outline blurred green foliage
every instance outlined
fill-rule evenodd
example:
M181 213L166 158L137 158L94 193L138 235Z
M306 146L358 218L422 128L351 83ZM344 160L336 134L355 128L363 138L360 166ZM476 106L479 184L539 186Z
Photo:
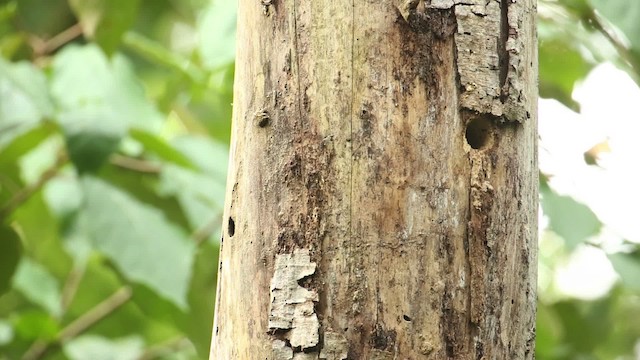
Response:
M236 2L198 0L0 0L0 222L0 359L185 359L206 358L210 340L215 294L219 231L226 177L234 63Z
M611 62L628 73L640 85L640 2L633 0L540 0L538 17L540 96L544 98L554 98L579 112L579 105L572 98L573 89L597 64ZM640 354L640 290L640 249L637 244L625 241L618 252L607 252L607 256L620 279L609 292L596 300L588 301L558 295L555 289L543 286L539 288L536 354L537 359L547 360L636 359ZM552 272L558 269L579 246L591 246L601 250L599 244L591 242L592 237L600 232L603 225L589 208L570 197L557 195L548 185L546 174L541 174L540 192L542 209L549 222L547 231L541 236L553 238L555 248L541 251L539 260L541 271ZM598 165L587 153L584 160L593 167Z
M207 357L212 323L221 212L223 208L234 72L236 1L200 0L0 0L0 253L0 359L194 359ZM628 72L637 82L640 77L640 2L635 0L541 0L539 4L540 95L555 98L576 110L580 107L572 98L573 87L597 64L609 60ZM538 315L537 359L631 359L640 334L640 312L640 251L631 243L628 252L607 254L622 281L602 299L586 301L540 295ZM563 240L557 255L561 259L599 232L602 224L589 208L567 196L559 196L541 177L541 206L550 220L550 230ZM541 263L552 267L557 260L541 257Z

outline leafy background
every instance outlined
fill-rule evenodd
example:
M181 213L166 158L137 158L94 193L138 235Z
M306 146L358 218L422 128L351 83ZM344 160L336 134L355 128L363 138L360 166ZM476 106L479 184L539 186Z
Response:
M0 359L206 359L212 324L220 222L227 164L234 65L236 1L197 0L0 0L0 257ZM640 249L634 239L623 239L616 248L605 248L597 238L608 225L580 199L559 192L553 185L553 173L541 173L542 216L537 359L635 359L640 351ZM640 3L636 0L539 0L540 97L555 99L577 113L581 110L573 91L601 63L612 63L638 83L640 76ZM604 253L618 275L612 285L595 298L586 299L562 293L549 278L585 246ZM600 167L607 142L584 145L584 166Z

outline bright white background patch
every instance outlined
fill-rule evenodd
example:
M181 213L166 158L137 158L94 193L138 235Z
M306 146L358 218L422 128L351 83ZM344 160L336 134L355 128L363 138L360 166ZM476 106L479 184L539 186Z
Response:
M623 240L640 243L640 220L638 208L640 201L640 162L638 158L638 148L640 144L640 117L637 108L640 98L640 89L628 75L611 64L603 64L596 67L582 83L576 87L573 97L581 106L581 114L576 113L554 100L540 99L539 103L540 165L541 171L551 177L550 186L560 194L568 195L589 206L603 223L601 234L588 240L602 248L582 244L557 271L554 275L545 273L545 266L541 263L540 284L541 289L550 287L563 295L585 299L592 299L606 294L618 277L605 255L605 251L618 251ZM598 154L598 166L586 165L583 154L598 143L606 143L609 149ZM542 236L541 241L541 259L556 247L549 243L554 237ZM540 219L541 228L547 223L546 219Z

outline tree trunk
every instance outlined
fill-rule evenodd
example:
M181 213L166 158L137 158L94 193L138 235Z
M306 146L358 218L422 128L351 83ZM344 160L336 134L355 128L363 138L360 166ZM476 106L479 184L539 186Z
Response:
M238 18L238 45L231 154L211 359L533 359L535 330L538 174L536 144L537 61L535 31L535 0L442 0L350 1L240 0Z

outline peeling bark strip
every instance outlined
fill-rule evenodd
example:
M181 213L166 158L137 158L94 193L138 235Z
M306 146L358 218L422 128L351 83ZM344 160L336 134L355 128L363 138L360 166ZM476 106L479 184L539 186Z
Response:
M458 24L458 29L455 35L458 71L463 92L460 99L462 107L482 113L490 113L509 121L523 122L530 116L523 105L525 93L525 64L520 61L520 54L525 50L523 40L517 30L522 27L518 16L523 10L522 1L508 0L471 0L456 0L455 11Z
M523 15L531 16L525 12L536 11L526 7L526 0L432 0L425 5L425 11L432 9L454 9L457 25L454 39L457 52L457 69L461 85L460 106L466 109L499 117L503 121L512 121L523 122L531 116L526 107L529 102L536 99L527 99L526 85L531 78L531 70L527 63L523 61L527 38L520 33L523 28ZM418 12L420 0L407 0L400 11L407 21L412 13Z
M311 262L308 249L297 249L291 254L281 254L276 257L273 277L271 281L271 298L269 314L269 329L276 332L284 331L284 338L288 339L290 347L298 351L312 348L318 345L319 335L319 323L314 308L314 302L318 302L318 295L316 291L306 289L299 285L299 281L314 274L317 265ZM274 345L274 349L282 347ZM284 353L278 349L278 353Z

